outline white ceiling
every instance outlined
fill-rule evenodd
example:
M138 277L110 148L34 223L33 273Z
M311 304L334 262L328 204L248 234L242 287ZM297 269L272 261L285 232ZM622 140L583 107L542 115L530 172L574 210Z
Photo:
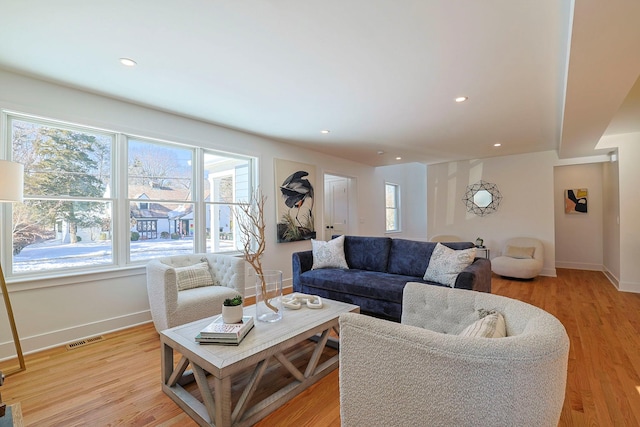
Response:
M629 111L618 110L640 73L640 2L625 0L592 1L576 0L575 11L570 0L303 0L189 0L171 3L154 0L113 0L93 3L85 0L0 0L0 67L39 78L275 139L372 165L382 165L414 161L430 163L557 149L563 158L598 154L593 149L611 121L609 132L640 131L640 103L629 98L624 104ZM135 59L139 66L129 69L118 63L121 56ZM455 104L454 97L469 96L467 103Z

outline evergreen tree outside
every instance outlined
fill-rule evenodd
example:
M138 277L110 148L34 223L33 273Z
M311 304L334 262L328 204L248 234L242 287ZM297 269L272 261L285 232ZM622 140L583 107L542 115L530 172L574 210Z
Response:
M96 142L95 136L66 130L46 128L40 131L40 137L34 143L33 149L37 159L31 171L26 174L25 187L30 194L45 196L65 196L99 198L103 196L105 189L104 183L96 176L99 164L91 158ZM68 228L69 243L77 243L77 235L78 227L88 227L100 225L104 204L81 201L63 200L38 200L32 202L36 218L41 218L52 224L62 220Z
M87 198L94 199L103 197L110 177L110 138L98 138L94 135L77 131L48 127L26 122L14 121L13 144L15 157L25 165L25 196L30 198L16 213L20 212L22 220L14 222L14 231L22 230L19 224L25 224L24 217L28 217L29 232L14 234L14 253L18 253L24 246L42 239L51 238L53 231L58 223L62 222L66 228L67 243L78 243L78 228L103 226L107 204L99 202L83 200Z

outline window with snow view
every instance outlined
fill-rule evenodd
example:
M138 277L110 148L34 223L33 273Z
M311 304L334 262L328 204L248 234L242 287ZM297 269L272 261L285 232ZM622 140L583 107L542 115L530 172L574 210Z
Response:
M255 187L255 159L172 142L149 139L8 113L10 159L24 165L24 203L4 204L5 212L11 213L12 234L2 233L0 242L5 249L12 245L12 255L5 256L11 276L59 275L71 270L89 270L116 268L132 264L142 264L150 259L167 256L200 252L241 252L240 238L234 225L233 207L247 201Z

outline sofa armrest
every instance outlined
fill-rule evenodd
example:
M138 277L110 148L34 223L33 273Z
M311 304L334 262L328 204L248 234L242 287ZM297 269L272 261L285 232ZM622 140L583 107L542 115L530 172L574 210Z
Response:
M306 271L312 270L313 262L313 255L311 250L307 251L292 253L292 263L293 285L293 292L302 292L302 285L300 279L300 275Z
M176 312L178 299L177 280L175 269L157 259L153 259L146 266L147 290L150 308L156 329L160 330L168 328L168 313Z
M484 258L475 258L474 262L459 274L456 280L454 288L473 290L481 292L491 293L491 261Z

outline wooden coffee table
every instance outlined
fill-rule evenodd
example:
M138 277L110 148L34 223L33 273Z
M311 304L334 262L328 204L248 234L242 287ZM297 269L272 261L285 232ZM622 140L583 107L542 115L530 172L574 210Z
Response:
M160 333L161 344L162 386L164 392L201 426L249 426L261 419L338 367L338 355L336 351L327 355L331 332L339 333L338 315L348 312L359 312L359 306L323 299L324 305L323 309L311 309L304 307L299 310L284 309L282 320L272 323L255 322L255 326L238 346L230 346L196 343L194 337L216 316L166 330ZM245 314L255 316L255 305L244 308ZM176 364L174 358L176 354L182 356Z

